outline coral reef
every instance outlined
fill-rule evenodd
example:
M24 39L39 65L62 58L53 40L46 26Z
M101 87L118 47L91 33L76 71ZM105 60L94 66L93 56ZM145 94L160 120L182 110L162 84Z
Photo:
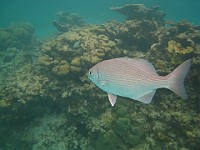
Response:
M9 77L8 77L1 82L1 88L0 86L1 92L2 97L3 95L3 104L5 103L5 99L7 101L7 105L9 105L12 107L16 106L15 105L15 103L22 104L20 103L24 104L28 101L33 99L33 97L42 93L43 86L49 81L46 77L39 74L38 73L35 68L33 71L33 69L34 65L26 64L28 65L24 65L19 69L9 74ZM6 94L9 92L11 94Z
M194 99L189 101L187 104L179 99L174 95L166 96L160 96L166 94L161 94L155 97L153 104L148 106L132 101L128 105L121 103L112 111L107 111L108 102L97 101L103 98L107 100L106 96L101 95L99 90L90 85L83 75L86 73L89 67L104 59L122 56L135 57L146 57L154 63L157 69L162 70L162 73L168 73L185 59L192 56L199 57L198 41L199 33L198 28L185 22L180 22L169 28L164 28L163 14L159 20L155 20L150 17L144 17L144 19L129 19L122 23L112 22L106 23L100 26L94 25L90 25L77 29L72 30L59 36L55 40L47 42L43 45L42 50L43 55L47 55L51 60L51 65L44 67L51 72L52 67L59 66L59 63L64 60L70 65L70 71L67 75L68 81L70 77L77 84L69 86L60 96L64 99L70 99L75 96L69 107L67 112L70 118L70 122L75 124L78 133L85 136L91 135L91 137L95 137L88 145L95 143L95 149L160 149L164 146L166 149L175 148L197 148L199 137L199 132L194 133L199 127L198 122L199 114L196 114L196 103L195 99L199 99L197 93L198 89L190 93ZM174 48L168 51L168 41L175 41L179 43L176 48L181 51L181 55L177 56L177 52ZM80 106L77 111L76 98L80 93L84 106ZM189 84L191 86L194 80L199 81L196 68L191 78L193 78ZM191 118L186 113L191 110L195 117ZM72 71L73 66L79 68L76 72ZM95 108L104 112L96 114ZM186 37L180 38L182 33L191 37ZM178 141L180 136L186 143ZM188 27L184 30L178 26ZM189 124L194 121L196 126ZM189 141L194 144L188 146ZM84 77L79 81L80 75ZM177 28L175 33L173 28ZM90 112L84 107L89 108ZM96 115L89 115L94 113ZM73 77L78 77L78 79ZM83 86L82 88L78 86Z
M200 97L199 92L200 79L199 75L200 57L200 28L184 21L178 23L168 22L168 27L164 22L164 15L157 7L151 8L145 8L144 5L132 5L119 8L114 8L115 11L129 12L136 11L132 18L129 16L126 21L121 23L117 22L108 22L101 25L85 25L78 28L71 28L50 40L46 40L39 48L38 51L27 51L30 53L25 53L25 51L20 51L18 45L13 45L0 52L0 78L0 122L1 126L0 131L0 149L58 149L63 150L67 149L74 150L138 150L143 149L147 150L162 149L198 149L200 142ZM169 73L181 63L188 58L193 57L193 65L186 79L186 87L189 94L189 98L186 102L169 91L165 90L158 90L151 104L147 105L136 101L124 98L118 98L118 102L115 107L111 107L107 99L107 95L90 82L87 77L88 69L100 61L111 58L124 56L131 57L140 57L145 58L151 61L160 75L165 75ZM4 30L0 34L5 35L0 41L6 41L8 32Z
M77 75L84 71L86 72L90 63L95 64L100 61L107 55L108 58L110 54L111 55L111 51L115 49L116 45L115 41L109 39L108 36L104 35L101 33L96 33L96 31L99 32L99 27L93 26L85 26L85 27L78 29L74 29L73 31L67 32L59 36L53 41L49 41L42 46L41 50L44 54L38 60L41 65L47 66L46 69L48 69L52 72L58 75L65 75L67 74L72 75L77 74ZM120 51L116 52L117 53L112 54L116 56L119 55ZM74 44L78 43L78 47L77 45L74 48Z
M152 44L149 53L150 54L148 59L153 61L155 65L156 68L162 68L168 64L168 62L175 65L175 64L183 62L184 60L192 57L194 60L195 64L198 64L199 52L199 48L198 48L200 37L200 30L198 26L194 26L188 22L186 21L182 21L178 23L175 23L171 21L166 22L170 26L166 28L163 27L156 30L152 36L154 36L156 42ZM167 66L164 71L164 72L168 73L172 70L171 66ZM159 58L160 59L155 59L155 58Z
M108 150L120 150L121 148L121 142L118 136L111 130L108 131L104 134L100 136L96 143L96 150L103 150L101 149Z
M52 72L60 76L63 76L68 74L70 70L69 71L70 68L68 67L70 67L68 63L66 61L62 61L61 63L60 61L60 64L56 66L53 68L52 67Z
M66 127L68 126L68 122L67 118L65 114L61 114L57 115L55 114L48 116L44 116L34 121L27 129L26 134L24 134L22 138L21 137L22 142L28 143L34 141L35 141L34 145L32 147L33 150L44 149L50 149L54 150L59 149L59 150L70 149L76 150L77 149L87 149L87 139L81 136L76 133L77 128L72 126L70 127Z
M193 50L194 49L190 46L185 47L187 48L183 48L180 43L178 43L172 40L170 40L169 42L168 40L168 45L167 50L172 53L175 52L173 53L182 54L187 54L192 52Z
M52 22L54 26L57 30L61 32L65 32L70 31L70 30L81 26L85 23L83 17L82 17L75 13L63 12L59 12L61 13L57 14L58 20L53 20Z
M127 20L152 20L158 23L159 26L163 26L164 24L164 19L165 15L161 10L160 12L159 7L153 6L155 7L147 8L143 5L145 4L126 4L125 6L119 7L115 7L111 8L112 10L117 12L125 16Z
M29 49L33 49L37 43L35 36L35 30L33 26L29 23L12 23L11 25L6 28L4 28L0 29L0 51L4 51L8 48L12 48L14 47L18 49L28 50Z
M84 73L87 71L88 67L101 61L101 60L116 57L122 56L141 57L145 57L140 51L147 51L152 43L156 42L155 38L152 36L154 32L158 30L158 20L154 20L150 17L148 17L143 20L128 20L123 23L119 23L115 22L106 23L100 26L94 25L85 25L84 27L71 30L60 35L54 40L48 41L42 46L41 50L43 54L39 59L40 64L47 66L46 69L50 70L55 74L59 75L61 73L55 73L59 70L61 61L66 61L67 64L69 64L69 71L66 66L66 73L63 73L63 75L71 75L78 74L82 72ZM164 18L160 19L160 21Z
M141 129L138 128L140 127L135 127L133 126L128 118L118 118L118 120L114 123L113 128L113 129L115 132L125 143L135 146L139 145L142 135L143 134L144 134Z

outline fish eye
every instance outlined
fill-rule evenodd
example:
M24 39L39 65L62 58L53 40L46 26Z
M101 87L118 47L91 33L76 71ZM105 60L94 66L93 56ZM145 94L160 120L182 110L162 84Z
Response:
M89 71L89 75L92 75L92 73L93 72Z

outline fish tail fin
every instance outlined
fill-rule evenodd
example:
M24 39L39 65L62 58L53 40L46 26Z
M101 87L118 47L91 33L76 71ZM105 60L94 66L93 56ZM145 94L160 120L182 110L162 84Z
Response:
M175 93L180 96L184 99L188 99L188 96L184 85L184 81L187 74L190 68L191 64L191 59L188 59L179 66L171 73L168 75L166 76L169 76L168 83L169 81L168 89L172 90Z

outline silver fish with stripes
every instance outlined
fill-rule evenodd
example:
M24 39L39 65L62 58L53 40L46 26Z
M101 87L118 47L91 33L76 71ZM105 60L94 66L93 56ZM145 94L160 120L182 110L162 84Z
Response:
M159 76L156 71L153 65L148 61L144 59L139 59L137 58L133 59L125 57L120 58L116 58L103 61L97 64L90 69L88 73L88 78L95 84L104 91L108 93L108 98L112 106L114 106L116 102L118 96L129 98L148 104L151 102L154 95L157 89L162 88L166 88L172 91L184 99L188 98L184 84L185 78L190 68L191 64L191 59L189 59L184 62L173 71L169 74L165 76Z

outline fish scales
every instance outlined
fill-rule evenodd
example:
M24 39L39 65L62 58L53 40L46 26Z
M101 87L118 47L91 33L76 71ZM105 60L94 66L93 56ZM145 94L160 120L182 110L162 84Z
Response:
M123 90L128 91L126 90L130 91L131 90L135 95L139 95L137 94L143 92L145 93L150 90L151 90L150 85L154 87L155 89L155 85L153 81L158 80L153 73L153 75L149 73L145 70L142 70L142 68L136 64L130 64L126 63L124 64L119 61L114 61L112 62L106 61L103 63L101 63L101 66L97 68L102 74L102 76L111 82L113 86L112 89L116 91L116 88L114 87L120 87L124 94L127 95ZM148 88L146 90L145 85L148 84L149 84ZM113 91L108 89L109 93ZM107 63L106 64L106 65L103 64Z
M145 71L146 70L142 70L139 68L137 68L138 66L118 64L118 60L117 62L117 66L116 64L111 64L112 67L108 67L110 66L108 62L107 64L102 71L103 71L105 76L107 75L107 77L106 78L113 81L113 85L116 81L116 85L119 82L126 85L127 86L132 84L129 83L134 83L141 84L146 82L147 84L151 84L152 82L157 80L159 83L160 79L158 75L156 75L156 76ZM132 80L135 78L137 80ZM122 77L123 74L123 79ZM101 65L103 65L102 63ZM101 68L100 66L99 68ZM117 67L117 71L116 69ZM107 70L109 71L106 71ZM146 73L143 73L144 72Z
M156 89L161 88L167 88L173 91L177 94L184 98L188 98L184 86L184 80L189 70L191 63L191 59L187 60L170 74L166 76L159 76L156 71L153 65L146 60L142 59L118 58L107 60L101 62L97 64L89 70L89 74L88 76L90 80L94 82L97 86L103 90L108 93L109 100L113 107L116 101L116 95L122 96L140 101L144 103L150 103L154 94L155 94Z

